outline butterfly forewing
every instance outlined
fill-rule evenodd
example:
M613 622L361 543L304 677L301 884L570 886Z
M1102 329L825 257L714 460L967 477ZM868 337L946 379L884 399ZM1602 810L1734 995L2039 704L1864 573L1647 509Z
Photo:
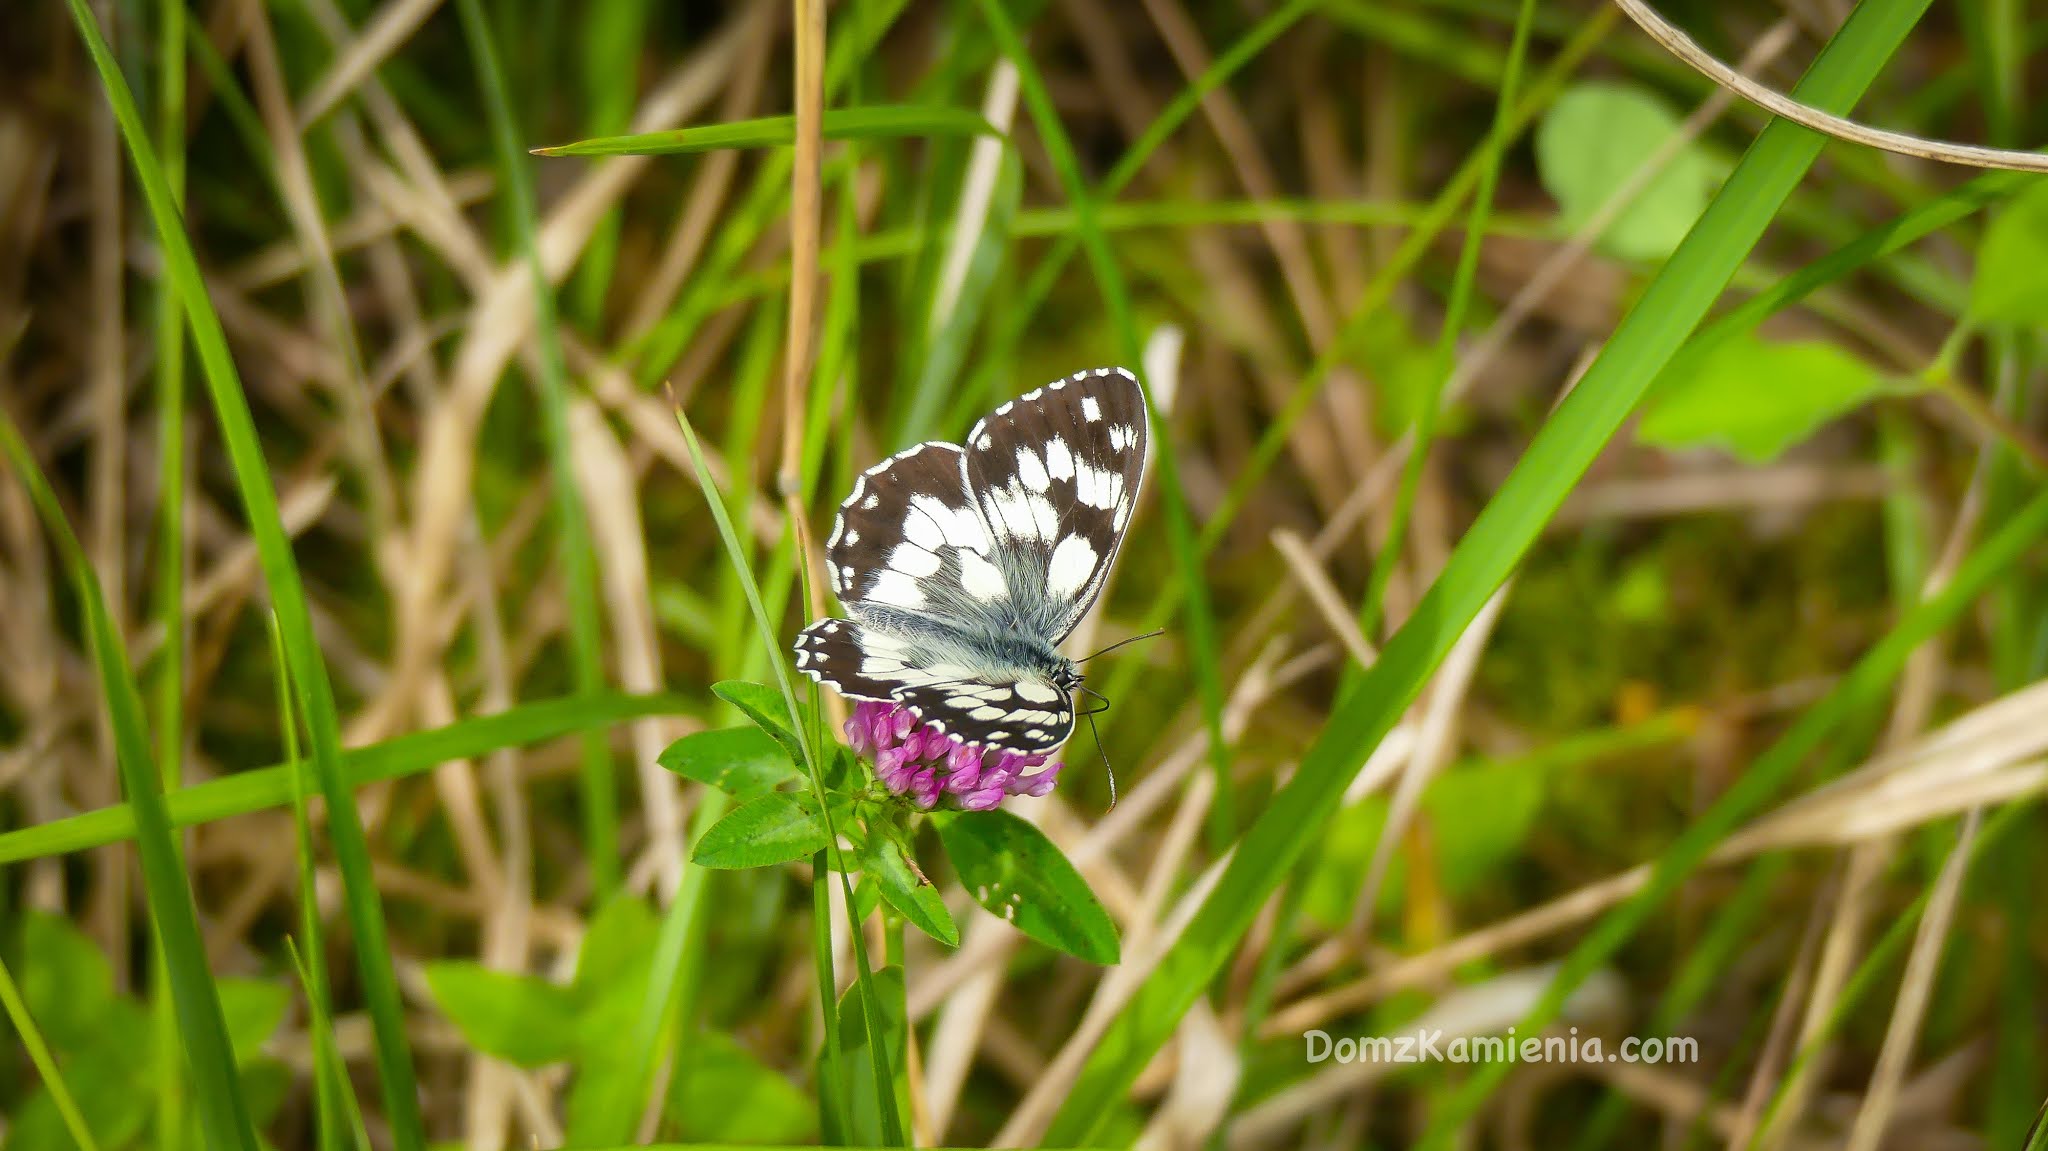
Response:
M1034 618L1023 621L1057 641L1065 637L1088 611L1109 573L1138 497L1148 451L1147 416L1143 392L1134 376L1119 367L1079 373L1000 406L971 430L966 445L966 486L976 499L1013 597Z
M1000 583L1000 576L988 558L990 534L964 488L961 448L933 441L908 448L861 474L839 512L826 547L833 590L857 617L869 605L919 614L943 609L966 587Z

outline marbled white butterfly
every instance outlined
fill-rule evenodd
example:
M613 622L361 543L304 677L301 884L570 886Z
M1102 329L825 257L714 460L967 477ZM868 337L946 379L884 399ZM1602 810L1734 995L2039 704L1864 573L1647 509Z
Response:
M1146 404L1138 379L1122 367L1083 371L1004 404L976 424L963 444L928 442L906 449L861 474L840 509L827 545L831 583L851 619L822 619L801 633L794 648L798 669L850 698L899 702L924 724L969 743L1034 753L1057 748L1071 733L1080 669L1057 648L1087 612L1107 579L1136 504L1148 450Z

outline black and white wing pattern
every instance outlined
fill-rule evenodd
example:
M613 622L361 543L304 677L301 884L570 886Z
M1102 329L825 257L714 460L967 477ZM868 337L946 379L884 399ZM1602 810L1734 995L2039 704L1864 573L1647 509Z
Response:
M907 707L925 724L969 743L1033 752L1054 749L1066 739L1074 722L1070 693L1048 681L1012 670L976 670L969 664L979 656L968 646L949 651L950 637L934 634L914 639L846 620L824 619L800 633L795 650L798 669L850 698L899 702Z
M1074 629L1092 605L1112 567L1137 501L1148 453L1147 409L1137 377L1121 367L1081 372L1002 405L974 426L966 442L965 474L1010 584L1011 596L1036 616L1025 625L1057 642Z
M840 510L826 545L831 584L852 620L821 620L803 632L795 646L798 669L852 698L899 701L926 724L970 743L1034 752L1056 748L1071 732L1077 668L1056 650L1096 600L1116 555L1137 499L1147 452L1145 399L1136 377L1120 368L1082 372L1005 404L975 426L964 446L935 442L916 445L861 473Z

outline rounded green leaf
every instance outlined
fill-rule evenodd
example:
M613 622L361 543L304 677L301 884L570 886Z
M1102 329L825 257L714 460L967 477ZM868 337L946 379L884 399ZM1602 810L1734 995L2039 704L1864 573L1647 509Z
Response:
M291 998L290 990L285 984L272 981L226 977L215 981L232 1049L238 1064L246 1064L261 1053L261 1049L282 1023Z
M1982 323L2040 324L2048 321L2048 183L2035 181L2015 197L1992 219L1980 242L1970 305L1971 316Z
M1730 337L1661 381L1646 402L1636 434L1641 442L1671 447L1718 445L1753 463L1765 462L1807 437L1828 421L1857 407L1886 388L1884 378L1869 364L1833 344L1821 342L1768 342L1748 334Z
M799 1144L809 1142L816 1134L815 1103L783 1074L763 1064L726 1033L700 1030L681 1045L664 1108L677 1138L727 1144Z
M828 835L814 808L788 793L770 792L739 805L704 833L693 852L692 861L707 868L734 869L774 865L807 857L827 847Z
M759 727L749 726L694 733L674 742L658 758L660 766L688 778L718 788L742 800L776 789L780 784L801 779L801 774L785 748L770 734Z
M965 887L978 903L1037 941L1090 962L1107 965L1119 962L1119 939L1114 925L1076 869L1039 829L1010 813L998 810L963 814L938 824L942 840Z
M1655 94L1634 85L1595 80L1573 86L1560 96L1540 121L1534 142L1541 183L1560 204L1563 225L1573 230L1585 224L1679 128L1680 120ZM1687 145L1643 187L1600 237L1602 248L1631 259L1662 259L1672 252L1704 211L1714 178L1711 163L1698 149Z
M577 1023L577 1000L571 990L535 977L493 970L471 961L444 961L425 964L424 975L433 1000L477 1050L523 1067L535 1067L569 1058L573 1052Z

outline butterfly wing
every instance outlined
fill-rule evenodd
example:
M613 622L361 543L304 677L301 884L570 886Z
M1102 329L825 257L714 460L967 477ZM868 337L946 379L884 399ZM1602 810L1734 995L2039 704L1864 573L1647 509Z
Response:
M1020 624L1054 643L1064 638L1090 609L1111 569L1137 501L1149 447L1145 397L1136 376L1121 367L1081 372L1002 405L975 426L965 443L965 486L975 497Z
M898 690L895 699L910 709L920 722L968 743L1032 753L1054 750L1068 738L1074 721L1070 696L1055 685L1033 679L975 680L909 685Z
M954 638L935 634L919 639L845 620L823 619L809 626L798 637L794 652L798 669L849 698L900 702L922 723L967 742L1033 752L1053 749L1066 740L1073 723L1071 699L1060 687L1031 677L1009 678L975 672L973 654Z
M932 621L966 626L987 619L982 606L1002 599L1004 577L989 557L993 544L988 528L966 491L962 466L963 450L957 445L929 442L904 450L861 474L840 509L826 547L834 591L858 621L887 625Z

